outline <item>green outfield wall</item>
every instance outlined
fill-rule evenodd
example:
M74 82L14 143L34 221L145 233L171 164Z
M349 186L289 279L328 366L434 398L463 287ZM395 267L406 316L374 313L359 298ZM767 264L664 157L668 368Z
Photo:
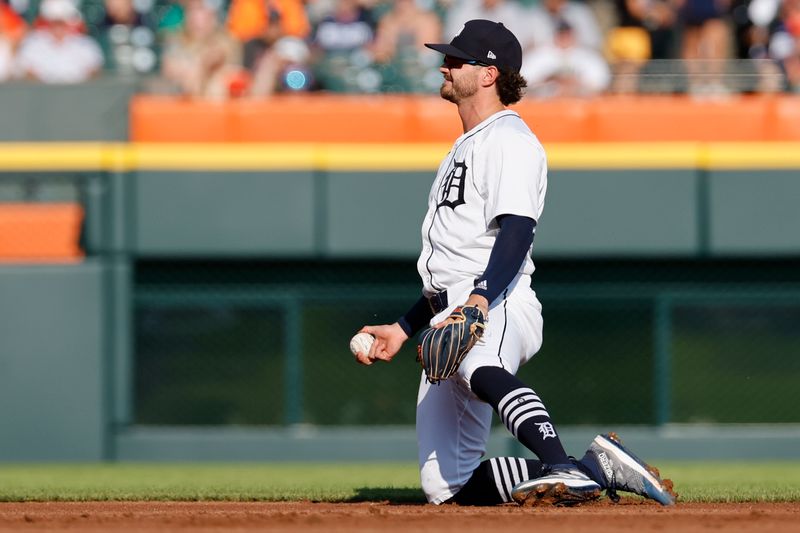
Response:
M390 365L356 366L347 351L347 339L364 323L394 320L420 294L414 264L430 181L447 145L151 145L116 143L0 144L0 201L78 201L87 213L82 234L88 259L71 265L0 265L0 460L186 459L278 459L318 453L316 442L332 446L331 459L340 458L365 428L412 425L419 372L411 345ZM677 443L714 442L716 424L800 424L800 330L800 212L794 207L800 197L800 148L796 145L622 144L552 146L547 203L533 249L537 267L534 284L545 307L545 343L540 354L520 372L546 399L557 420L569 426L638 426L653 443L674 428L706 427L702 435L676 428ZM759 447L744 432L736 434L736 456L758 455ZM775 453L784 456L797 434L771 430ZM492 446L512 446L501 434Z
M0 268L0 384L0 457L7 459L22 458L49 460L70 459L92 461L105 457L109 416L106 410L109 404L106 392L110 386L108 330L105 290L107 269L101 262L90 260L81 265L7 266Z

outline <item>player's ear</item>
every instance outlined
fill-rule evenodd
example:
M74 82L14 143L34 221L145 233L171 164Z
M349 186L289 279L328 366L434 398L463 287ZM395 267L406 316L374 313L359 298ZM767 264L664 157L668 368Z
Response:
M484 68L481 80L484 85L488 86L493 84L497 79L499 75L499 71L497 67L491 65Z

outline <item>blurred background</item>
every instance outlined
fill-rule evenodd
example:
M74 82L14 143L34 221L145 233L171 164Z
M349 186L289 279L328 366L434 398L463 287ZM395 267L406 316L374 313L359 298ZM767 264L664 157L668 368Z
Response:
M667 458L797 458L800 447L800 96L800 0L181 0L0 0L0 461L414 459L414 402L420 375L412 342L390 365L356 366L347 341L363 324L393 322L418 298L420 287L415 267L426 195L439 162L461 130L455 109L438 97L441 57L421 44L448 41L473 17L504 21L523 43L528 93L516 108L547 147L551 172L546 208L534 245L534 286L544 306L544 348L519 374L546 399L572 453L579 454L596 431L616 430L645 455ZM500 425L491 437L490 453L523 453Z

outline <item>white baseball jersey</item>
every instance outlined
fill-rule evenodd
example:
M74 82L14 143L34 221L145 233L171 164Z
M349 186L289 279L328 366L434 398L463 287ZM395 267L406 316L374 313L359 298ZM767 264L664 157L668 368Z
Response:
M429 196L428 209L422 227L422 249L417 265L423 284L423 293L427 296L480 277L486 267L499 229L495 217L506 214L525 216L538 221L542 213L547 184L547 168L545 152L539 141L515 111L504 110L494 114L458 138L439 168ZM528 287L535 267L529 253L520 270Z

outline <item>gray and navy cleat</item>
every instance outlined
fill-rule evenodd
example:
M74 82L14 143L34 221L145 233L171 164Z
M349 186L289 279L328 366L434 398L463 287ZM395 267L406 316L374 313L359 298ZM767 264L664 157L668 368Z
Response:
M573 505L597 499L601 494L602 489L598 484L571 464L565 465L552 465L543 476L521 482L512 489L512 499L522 506L550 505Z
M673 491L672 481L668 479L661 480L659 471L640 459L623 445L621 440L614 432L595 437L589 449L579 462L591 470L594 478L600 481L603 488L607 490L608 496L614 501L618 501L617 490L631 492L644 497L652 499L664 505L672 505L677 501L677 496Z

